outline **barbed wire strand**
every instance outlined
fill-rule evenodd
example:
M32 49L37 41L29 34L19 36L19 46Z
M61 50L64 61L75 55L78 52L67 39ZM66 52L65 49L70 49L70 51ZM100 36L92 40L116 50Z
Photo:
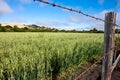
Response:
M78 75L80 76L78 76L73 80L77 80L81 78L84 74L88 72L92 69L93 69L96 64L98 63L108 55L110 54L108 53L113 50L114 50L115 47L114 47L110 49L109 52L108 52L101 57L94 63L84 71L80 74Z
M108 22L100 18L90 15L85 13L80 10L78 10L71 8L65 7L54 3L43 0L35 0L33 1L37 1L47 4L54 6L52 7L57 7L70 11L78 13L91 18L104 22L110 23L112 22ZM114 23L115 26L120 27L119 25L115 24Z

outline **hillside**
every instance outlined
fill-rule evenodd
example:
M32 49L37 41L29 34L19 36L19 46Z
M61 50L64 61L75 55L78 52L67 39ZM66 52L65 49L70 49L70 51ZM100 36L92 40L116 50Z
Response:
M24 24L11 23L0 23L2 27L3 26L7 26L8 25L12 27L17 26L19 28L23 28L27 26Z

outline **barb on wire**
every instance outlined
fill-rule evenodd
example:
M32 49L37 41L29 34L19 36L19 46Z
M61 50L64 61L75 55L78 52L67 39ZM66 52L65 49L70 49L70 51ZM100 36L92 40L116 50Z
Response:
M43 3L52 5L53 7L57 7L67 10L78 13L91 18L104 22L106 22L106 21L100 18L98 18L96 17L85 13L80 10L76 10L71 8L65 7L54 3L43 0L35 0L33 1L38 1ZM115 24L114 23L115 26L120 27L119 25ZM110 23L112 22L108 22L106 23Z
M98 63L104 58L108 55L109 55L110 50L111 52L115 47L111 48L110 48L109 52L106 53L107 54L105 54L101 57L94 63L83 72L73 80L78 80L79 79L84 75L86 75L84 74L90 71L90 70L94 68L94 66Z

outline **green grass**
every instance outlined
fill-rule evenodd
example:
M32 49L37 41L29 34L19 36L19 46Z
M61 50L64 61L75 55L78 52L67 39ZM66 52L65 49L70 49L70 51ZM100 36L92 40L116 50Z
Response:
M100 56L103 51L103 34L99 34L77 33L0 33L0 80L4 80L6 78L14 80L50 80L57 77L64 76L64 74L63 73L67 71L65 70L74 70L74 69L79 67L86 62L90 60L95 59L99 56Z

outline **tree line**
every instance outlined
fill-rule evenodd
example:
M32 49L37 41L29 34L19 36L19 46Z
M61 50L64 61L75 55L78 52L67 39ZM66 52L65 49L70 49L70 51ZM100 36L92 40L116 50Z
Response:
M11 25L2 26L0 23L0 32L64 32L68 33L66 32L80 33L103 33L103 31L102 30L98 30L95 28L94 28L90 30L83 30L81 31L73 29L74 30L63 30L65 29L61 30L55 28L51 28L43 26L39 26L34 24L30 25L25 25L28 27L20 28L17 26L9 26ZM115 29L116 33L120 33L120 29L116 29L116 31Z

